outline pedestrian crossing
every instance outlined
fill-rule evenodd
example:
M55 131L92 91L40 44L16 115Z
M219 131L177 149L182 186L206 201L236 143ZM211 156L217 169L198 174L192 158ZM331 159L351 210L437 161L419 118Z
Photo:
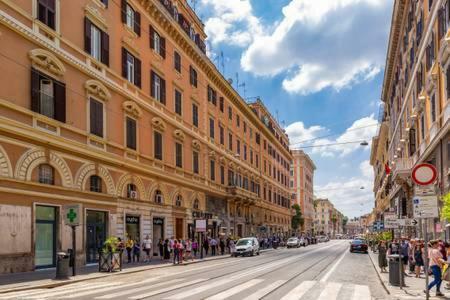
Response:
M205 278L179 278L168 280L159 280L162 278L150 278L136 282L131 283L117 282L86 282L50 289L42 289L4 294L0 294L0 300L11 299L29 300L34 299L93 299L97 300L112 299L126 299L130 300L151 299L193 299L216 300L234 299L245 300L276 299L287 300L372 300L369 286L346 283L314 281L303 281L296 285L286 280L273 280L269 278L254 278L243 281L238 279L232 282L216 281Z

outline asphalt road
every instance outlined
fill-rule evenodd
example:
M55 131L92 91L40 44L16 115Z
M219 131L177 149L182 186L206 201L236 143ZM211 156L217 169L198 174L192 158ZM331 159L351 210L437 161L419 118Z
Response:
M289 300L297 299L308 300L354 300L389 299L378 279L368 255L364 254L349 253L349 241L330 241L330 242L297 249L279 249L266 252L259 256L239 258L230 258L190 265L183 265L125 275L113 276L106 279L92 280L51 289L44 289L0 295L0 299L163 299L167 300L190 299L201 299L216 300L225 299L248 300L258 299Z

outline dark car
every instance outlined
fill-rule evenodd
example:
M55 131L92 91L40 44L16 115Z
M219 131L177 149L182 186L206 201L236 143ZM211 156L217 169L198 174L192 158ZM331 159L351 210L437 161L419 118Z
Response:
M353 240L350 244L350 252L362 252L367 254L368 252L368 246L365 240L361 240L357 239L358 240Z

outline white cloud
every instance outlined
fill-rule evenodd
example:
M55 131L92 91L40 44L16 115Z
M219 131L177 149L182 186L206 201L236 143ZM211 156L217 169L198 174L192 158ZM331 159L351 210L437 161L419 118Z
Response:
M360 169L363 176L369 179L373 180L373 176L374 176L373 172L373 168L370 164L370 161L368 160L364 160L360 165Z
M321 138L321 136L325 136L331 131L324 127L315 125L308 128L306 128L302 122L296 122L286 127L286 131L289 136L291 144L291 148L296 149L301 148L313 154L318 154L324 157L332 157L336 155L345 156L354 152L361 148L359 141L366 141L370 144L364 148L369 149L372 138L376 133L377 127L377 121L372 113L372 115L357 120L341 134L334 139L328 138Z
M384 62L386 41L390 24L389 20L392 0L293 0L283 8L283 19L277 24L272 32L263 31L261 26L257 26L258 30L252 32L253 39L241 58L241 65L244 70L262 76L272 76L282 73L287 74L283 82L283 88L290 93L308 94L316 92L329 87L339 90L359 82L370 80L381 71ZM216 29L218 38L212 38L217 42L227 41L221 31ZM218 2L236 2L223 0L219 1L213 0ZM247 7L246 12L252 12Z

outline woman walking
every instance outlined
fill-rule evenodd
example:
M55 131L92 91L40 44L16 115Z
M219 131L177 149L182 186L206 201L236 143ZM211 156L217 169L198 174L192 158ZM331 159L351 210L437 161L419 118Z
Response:
M186 242L185 250L186 252L185 259L188 260L189 258L193 261L194 260L192 256L192 243L190 239L187 239Z
M428 253L430 270L433 272L434 279L427 287L428 293L436 285L436 296L445 296L440 290L441 284L442 283L441 272L442 266L446 263L439 248L439 242L436 240L430 242L431 248ZM425 294L427 291L424 290Z
M167 238L164 242L163 249L164 247L164 258L165 260L169 260L170 258L169 241Z
M197 258L198 244L197 240L195 238L192 243L192 250L194 253L194 257Z
M150 262L151 260L151 256L152 242L148 235L147 234L145 238L143 241L142 247L144 251L146 256L145 255L144 262Z
M415 270L415 276L416 278L420 278L421 269L424 265L423 254L423 244L418 242L415 246L414 251Z
M162 240L163 239L159 239L158 244L159 255L161 260L165 259L164 258L164 244Z
M179 258L180 250L180 243L179 245L178 240L175 239L173 245L173 254L174 252L173 259L173 264L179 264L180 262Z
M385 241L380 241L378 247L378 262L381 272L388 272L386 271L387 263L386 255L387 251L387 246Z

